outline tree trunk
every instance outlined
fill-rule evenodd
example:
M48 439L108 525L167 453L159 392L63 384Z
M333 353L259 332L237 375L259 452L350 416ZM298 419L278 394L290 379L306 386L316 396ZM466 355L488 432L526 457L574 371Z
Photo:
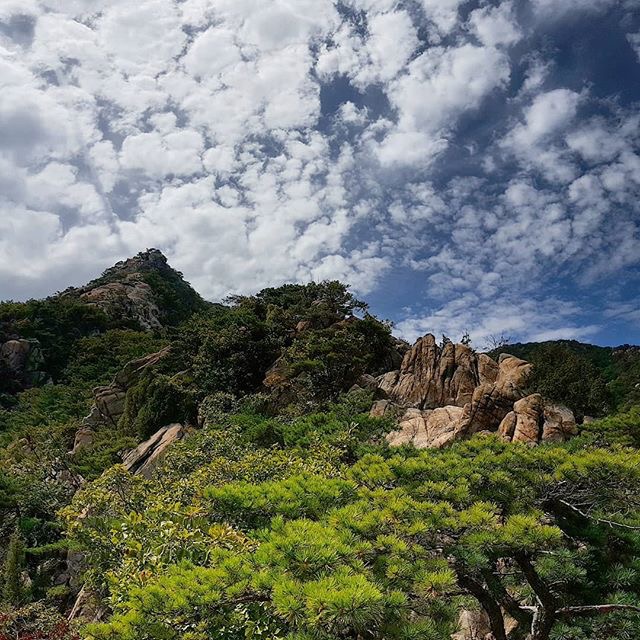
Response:
M487 614L493 635L496 640L507 640L504 617L500 606L497 601L483 584L470 576L464 573L460 567L456 567L456 571L460 587L464 589L470 594L477 599L480 604Z

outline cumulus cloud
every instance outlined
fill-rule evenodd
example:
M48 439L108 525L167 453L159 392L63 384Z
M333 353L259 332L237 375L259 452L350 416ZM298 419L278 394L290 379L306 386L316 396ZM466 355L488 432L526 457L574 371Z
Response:
M541 46L553 21L555 30L575 17L591 21L619 4L611 0L533 0L531 17L515 1L425 0L399 4L396 0L139 0L4 0L0 5L0 297L28 297L83 282L114 261L152 245L162 248L199 290L212 299L293 280L339 278L376 297L383 280L398 272L424 287L395 283L413 309L400 323L403 333L473 330L480 337L503 330L522 336L590 336L600 324L582 320L580 306L559 296L547 304L545 285L566 277L573 287L594 288L605 278L637 267L640 165L637 108L612 94L603 98L584 77L563 71L554 46ZM637 48L637 35L627 19L619 28L631 47Z
M468 43L460 46L447 49L437 47L431 48L410 63L407 68L407 73L392 84L388 96L398 112L398 122L381 144L377 152L382 164L410 164L431 159L447 147L446 138L456 123L456 119L460 114L479 107L485 97L492 91L504 85L509 77L510 71L508 59L494 47L479 47ZM411 139L415 141L415 145L410 144Z

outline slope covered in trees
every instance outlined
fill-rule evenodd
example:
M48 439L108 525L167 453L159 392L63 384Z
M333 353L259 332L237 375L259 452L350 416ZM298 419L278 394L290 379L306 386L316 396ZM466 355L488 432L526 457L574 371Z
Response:
M275 639L298 640L433 640L482 638L548 640L631 639L640 633L640 411L634 404L634 368L618 358L635 358L633 348L618 352L577 344L515 345L506 350L534 362L528 389L570 405L577 415L612 415L581 426L574 439L535 446L503 442L497 434L480 433L439 449L389 446L385 436L397 428L396 416L369 411L380 390L375 377L398 369L408 348L339 282L285 286L216 305L207 304L153 250L110 269L98 280L45 301L0 304L0 343L28 357L2 359L3 408L0 412L0 515L1 562L0 639L179 640ZM448 347L443 345L442 371L449 372Z

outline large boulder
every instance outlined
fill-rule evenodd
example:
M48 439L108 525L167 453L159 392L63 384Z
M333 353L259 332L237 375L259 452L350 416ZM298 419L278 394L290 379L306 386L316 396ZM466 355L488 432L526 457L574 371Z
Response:
M473 392L471 400L464 408L464 415L460 429L463 436L468 436L481 431L496 431L504 418L513 408L513 403L525 396L525 385L532 368L532 364L509 355L503 354L500 358L497 369L497 374L494 382L483 382Z
M497 364L484 354L478 355L466 345L446 342L441 346L437 344L434 335L428 334L421 338L405 353L399 370L389 372L378 378L379 393L404 406L422 409L433 409L449 405L461 407L471 401L474 390L479 384L494 382L497 372Z
M453 442L456 438L459 425L463 412L462 408L454 406L448 406L430 410L422 410L414 408L408 409L400 419L397 431L392 432L387 435L387 441L391 447L411 444L417 448L441 448Z
M532 394L516 402L513 407L513 411L509 412L502 421L497 431L504 440L512 442L522 442L530 444L537 444L541 442L563 442L577 434L577 428L575 418L573 413L568 407L545 401L540 394Z
M123 466L132 473L142 476L146 478L150 478L153 472L164 457L170 445L185 438L190 430L179 424L173 424L162 428L147 440L143 442L134 449L125 455L123 459Z

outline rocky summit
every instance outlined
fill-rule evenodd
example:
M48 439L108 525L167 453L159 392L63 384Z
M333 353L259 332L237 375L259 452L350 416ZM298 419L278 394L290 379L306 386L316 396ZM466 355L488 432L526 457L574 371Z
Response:
M627 345L615 349L564 341L506 345L485 354L467 336L459 343L427 333L412 345L398 337L340 282L289 284L215 304L204 301L157 249L150 249L115 265L89 284L42 300L0 303L0 640L414 640L594 640L630 640L640 631L640 475L640 350Z

